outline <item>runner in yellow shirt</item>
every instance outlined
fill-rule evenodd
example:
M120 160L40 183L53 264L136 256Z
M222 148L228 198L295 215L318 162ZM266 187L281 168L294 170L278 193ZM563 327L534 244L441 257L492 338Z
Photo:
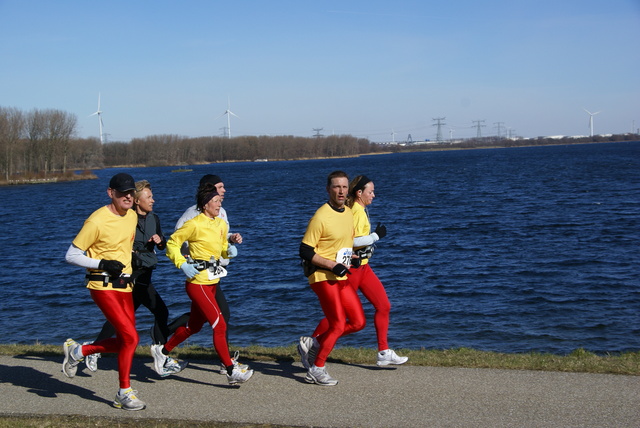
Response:
M389 348L388 341L388 332L391 306L384 287L370 266L369 261L372 256L375 242L385 237L387 232L386 227L379 223L372 233L369 217L366 208L372 203L375 196L375 185L367 176L362 175L354 178L351 182L349 188L349 194L346 205L352 208L354 219L355 236L354 243L354 251L360 262L360 266L351 268L351 274L348 278L349 284L357 290L360 290L367 300L373 304L375 310L374 319L378 345L377 366L396 365L403 364L408 361L408 357L402 357L397 355L394 350ZM320 323L313 334L314 338L320 335L328 329L328 320L324 318Z
M351 264L354 233L353 215L351 209L345 205L349 182L345 172L335 171L328 175L327 184L328 202L319 208L309 222L300 247L300 255L306 265L305 272L312 290L316 293L328 324L328 329L316 338L301 336L298 348L302 363L308 370L305 380L310 383L328 386L336 385L338 381L330 376L326 370L325 362L340 336L361 330L365 325L365 318L362 306L355 289L348 284L347 278ZM309 361L309 352L313 349L317 352L313 359L313 363Z
M139 339L136 329L130 274L132 273L131 257L138 215L132 210L135 187L134 179L127 173L118 173L111 178L107 192L111 203L95 211L87 220L67 251L66 261L87 269L86 281L92 298L116 331L116 337L102 340L89 345L81 345L70 338L63 344L64 358L62 369L65 375L71 378L75 376L78 364L88 355L99 353L117 353L120 388L113 403L115 407L127 410L143 410L147 405L137 397L137 392L132 389L130 383L130 374L133 356Z
M200 331L206 321L213 328L213 345L222 363L227 368L227 379L230 384L244 383L252 377L254 371L244 366L234 364L229 353L226 335L227 324L216 300L216 288L221 278L226 276L226 270L220 263L221 258L229 258L228 227L227 223L219 217L222 199L215 185L208 183L198 188L197 203L200 214L184 223L179 229L175 231L167 242L167 256L188 278L185 286L187 294L192 301L190 315L186 326L180 326L164 345L158 344L151 347L156 365L165 360L171 350L192 335ZM188 262L181 252L182 244L188 240L190 256L195 263ZM156 371L161 371L161 367L156 367Z

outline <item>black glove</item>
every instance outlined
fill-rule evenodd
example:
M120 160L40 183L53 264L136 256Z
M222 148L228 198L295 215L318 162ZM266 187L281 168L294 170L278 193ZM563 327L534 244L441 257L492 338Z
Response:
M351 267L356 268L360 267L361 263L361 260L358 256L358 258L352 258L351 261Z
M374 231L378 236L381 239L385 237L387 233L387 231L386 226L385 226L380 223L378 223Z
M111 276L119 276L126 265L116 260L100 260L98 268L101 270L106 271Z
M332 272L336 275L340 277L350 273L347 267L342 264L338 263L332 268Z

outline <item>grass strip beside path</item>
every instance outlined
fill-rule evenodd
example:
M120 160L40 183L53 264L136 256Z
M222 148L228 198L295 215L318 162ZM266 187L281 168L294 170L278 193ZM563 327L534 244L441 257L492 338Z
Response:
M560 355L533 352L512 354L483 351L466 348L446 350L418 350L396 349L397 354L410 357L408 364L416 366L480 368L522 370L532 370L631 375L640 375L640 351L614 354L600 355L579 348L567 355ZM295 361L299 359L295 344L287 347L273 347L251 346L243 348L229 347L240 352L242 360L251 361ZM62 346L36 343L32 345L12 344L0 345L0 355L41 356L63 356ZM329 362L349 364L375 364L376 350L369 348L358 348L345 347L333 349ZM185 346L174 349L171 354L175 358L190 360L217 360L214 349L198 346ZM148 347L139 346L136 352L136 358L150 358Z

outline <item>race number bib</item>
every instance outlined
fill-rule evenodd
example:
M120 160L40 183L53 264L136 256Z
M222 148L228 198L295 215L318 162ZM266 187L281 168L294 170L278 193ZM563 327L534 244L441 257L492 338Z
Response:
M227 272L225 268L216 263L216 265L212 266L207 269L208 277L209 280L212 280L222 278L226 276Z
M353 250L352 248L341 248L337 253L336 258L336 262L342 264L348 268L351 266L351 262Z

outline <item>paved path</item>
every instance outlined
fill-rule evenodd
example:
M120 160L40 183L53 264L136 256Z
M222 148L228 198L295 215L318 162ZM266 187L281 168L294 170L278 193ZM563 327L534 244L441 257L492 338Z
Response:
M304 380L305 373L299 362L252 362L256 372L249 382L239 387L228 387L226 377L213 372L213 365L203 361L194 361L179 375L161 380L151 368L151 358L133 360L132 385L148 408L137 413L114 409L111 405L117 386L116 358L99 359L101 370L92 374L83 366L74 379L68 379L61 372L61 357L0 357L0 414L75 414L130 418L159 418L330 427L633 427L640 427L640 376L632 376L503 370L419 367L408 366L386 369L365 365L329 364L329 372L341 382L333 388L307 384Z

